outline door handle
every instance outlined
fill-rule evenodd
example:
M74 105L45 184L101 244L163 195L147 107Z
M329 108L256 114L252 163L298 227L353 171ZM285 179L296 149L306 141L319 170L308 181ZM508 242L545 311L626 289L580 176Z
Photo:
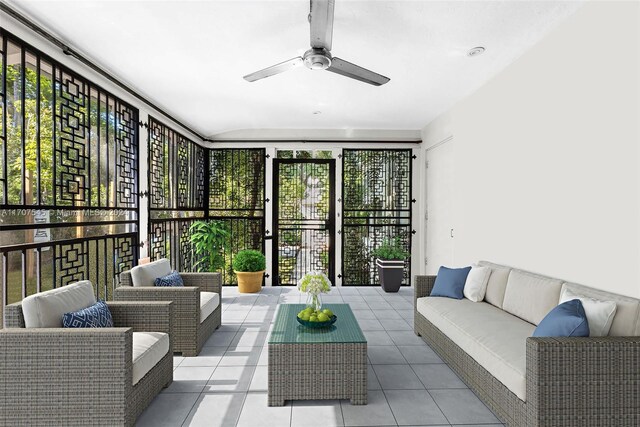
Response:
M453 233L454 229L452 229L454 228L450 229L450 237L452 238L454 237Z

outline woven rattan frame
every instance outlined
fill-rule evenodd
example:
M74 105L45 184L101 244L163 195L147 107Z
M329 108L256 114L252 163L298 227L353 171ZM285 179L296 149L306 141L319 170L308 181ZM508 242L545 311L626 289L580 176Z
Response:
M268 343L268 406L283 406L287 400L350 399L351 405L367 405L367 347L366 343L272 344Z
M137 303L133 302L108 302L116 327L87 329L65 328L24 328L21 302L7 306L5 312L5 329L0 331L0 426L132 426L138 417L161 390L171 384L173 377L173 361L171 345L169 351L136 385L132 385L132 333L139 331L170 333L174 305L170 302Z
M220 303L213 313L206 318L204 322L200 323L200 292L215 292L221 296L221 273L180 273L184 283L185 287L132 287L131 272L127 271L120 274L120 286L114 290L114 300L121 301L174 301L175 307L174 330L172 336L174 340L173 345L173 350L185 356L197 356L201 350L204 344L211 335L221 324L222 303L220 297Z
M414 331L434 349L499 418L511 427L637 427L640 423L640 337L549 338L528 338L526 344L526 385L527 399L526 403L521 400L418 312L414 302ZM436 276L417 276L415 282L415 300L430 295Z

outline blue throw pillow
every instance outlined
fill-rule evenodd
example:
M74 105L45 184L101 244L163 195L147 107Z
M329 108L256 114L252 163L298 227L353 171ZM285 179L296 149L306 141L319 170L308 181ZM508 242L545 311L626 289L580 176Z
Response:
M439 269L434 286L431 292L430 296L446 297L456 299L462 299L464 286L468 275L471 270L471 267L467 267L454 269L441 266Z
M533 337L589 337L589 332L588 321L581 302L579 299L573 299L557 306L548 313L534 330Z
M173 272L165 276L155 279L154 285L158 287L183 287L184 285L183 281L181 277L177 271L173 271Z
M107 304L103 301L98 301L93 305L75 312L65 313L63 316L63 327L68 328L89 328L112 327L114 326L113 319Z

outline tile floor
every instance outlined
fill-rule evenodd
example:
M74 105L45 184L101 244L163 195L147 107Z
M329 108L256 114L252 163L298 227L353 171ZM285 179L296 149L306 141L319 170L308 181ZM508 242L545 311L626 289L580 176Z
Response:
M365 406L353 406L347 401L297 401L282 407L267 407L267 342L269 329L278 303L304 303L307 299L294 288L264 288L260 294L239 294L236 287L224 287L222 325L210 338L197 358L174 357L174 383L156 398L139 419L137 425L157 427L164 426L314 427L319 426L438 426L497 427L502 425L494 415L437 355L412 331L413 313L413 289L403 287L398 294L387 294L378 288L334 288L330 294L322 298L324 303L350 303L368 342L369 372L369 403Z

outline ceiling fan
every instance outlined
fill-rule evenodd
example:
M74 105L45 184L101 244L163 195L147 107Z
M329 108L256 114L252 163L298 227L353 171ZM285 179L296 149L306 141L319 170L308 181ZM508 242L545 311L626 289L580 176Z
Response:
M310 39L311 49L307 50L303 55L278 64L244 76L245 80L251 82L285 72L302 65L312 70L325 70L377 86L387 83L391 79L331 55L332 38L335 0L310 0L310 11L308 18L310 25Z

